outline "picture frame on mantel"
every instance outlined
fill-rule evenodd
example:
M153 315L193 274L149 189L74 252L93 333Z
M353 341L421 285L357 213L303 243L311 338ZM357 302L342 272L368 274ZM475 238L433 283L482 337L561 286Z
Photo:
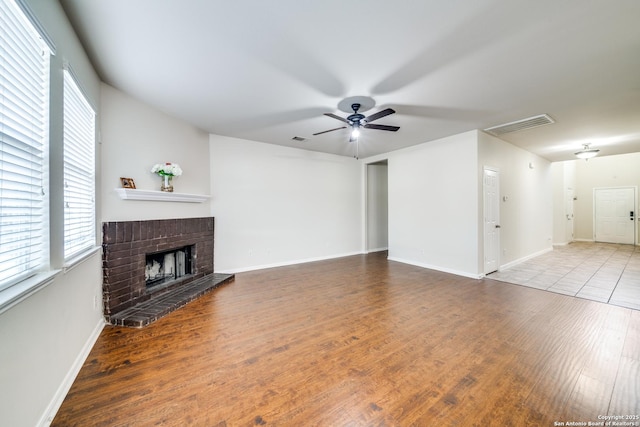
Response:
M136 189L136 186L134 181L132 178L120 177L122 188L132 189Z

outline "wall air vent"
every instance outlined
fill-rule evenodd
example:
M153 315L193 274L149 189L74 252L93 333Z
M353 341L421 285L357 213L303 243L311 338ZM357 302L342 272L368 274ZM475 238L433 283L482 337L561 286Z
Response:
M499 136L504 134L533 128L554 123L556 122L547 114L540 115L512 122L484 129L485 132L495 136Z
M298 136L294 136L292 139L292 140L300 142L302 142L306 140L306 138Z

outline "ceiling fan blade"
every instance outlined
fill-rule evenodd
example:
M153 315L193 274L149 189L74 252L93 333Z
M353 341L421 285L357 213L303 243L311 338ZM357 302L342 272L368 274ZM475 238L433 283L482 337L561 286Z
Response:
M340 127L324 131L312 134L314 136L330 132L341 129L345 129L346 127L347 126L344 126Z
M398 126L381 125L375 124L367 124L363 126L368 129L372 129L381 130L392 131L394 132L400 129Z
M381 118L394 113L396 111L390 108L387 108L387 109L380 111L369 116L364 119L367 123L369 123L373 121Z
M348 120L344 118L339 116L332 113L324 113L324 115L335 119L339 120L348 124L350 124Z

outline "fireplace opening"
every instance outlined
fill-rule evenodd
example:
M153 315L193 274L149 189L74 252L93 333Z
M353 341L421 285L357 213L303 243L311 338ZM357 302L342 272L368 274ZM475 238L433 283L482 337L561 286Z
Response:
M186 246L186 247L174 249L167 251L156 253L146 255L145 277L145 281L147 289L173 282L185 276L193 274L192 267L192 246Z

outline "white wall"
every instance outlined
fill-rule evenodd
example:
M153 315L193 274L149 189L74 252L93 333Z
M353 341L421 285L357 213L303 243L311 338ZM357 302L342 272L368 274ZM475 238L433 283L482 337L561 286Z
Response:
M388 168L386 164L370 164L366 165L366 183L366 247L368 252L380 251L388 249Z
M362 205L361 189L362 183L360 161L350 158L226 137L210 135L211 164L212 212L216 220L215 271L232 272L341 256L363 252L361 219Z
M479 145L478 172L481 176L483 166L497 168L500 172L500 188L501 198L506 195L507 201L502 200L500 208L501 253L500 266L505 266L552 249L553 221L553 200L550 162L533 154L483 132L478 132ZM482 217L480 212L478 216L481 225ZM480 180L480 193L482 181Z
M101 307L102 280L100 251L69 269L58 273L50 284L0 313L0 425L12 427L46 425L56 411L104 324ZM69 24L58 2L47 0L27 0L39 20L56 44L57 52L51 59L50 139L51 149L50 167L51 171L51 262L53 270L63 268L62 231L63 222L62 183L62 128L63 62L69 62L90 101L98 111L98 122L100 115L99 102L100 82ZM97 156L99 163L100 151L98 147Z
M489 166L500 169L502 193L510 197L501 206L503 265L529 257L551 249L552 215L551 175L549 162L524 150L478 131L472 131L359 161L346 158L219 136L211 134L212 206L217 225L215 271L240 271L362 252L364 212L362 191L367 191L358 175L367 177L367 163L388 160L388 246L390 259L471 277L480 277L483 271L482 200L482 167Z
M388 159L389 231L389 259L471 277L478 277L478 235L477 216L478 204L477 181L477 132L471 131L364 160L370 162L383 158Z
M121 200L113 189L120 187L120 177L133 178L138 189L159 191L161 182L157 175L150 172L154 164L170 162L179 164L183 170L183 175L173 179L174 192L210 195L209 138L208 134L180 120L167 115L140 102L120 91L103 83L101 87L102 112L102 187L103 221L115 221L203 217L210 216L211 209L209 200L203 203L158 202Z
M551 164L550 170L552 179L553 216L553 228L552 243L560 245L568 243L566 237L567 220L566 219L565 193L566 189L565 176L563 162L556 162Z
M58 275L53 282L0 315L0 384L0 426L25 426L48 425L57 411L104 325L100 296L102 280L100 254L98 253L66 272Z

